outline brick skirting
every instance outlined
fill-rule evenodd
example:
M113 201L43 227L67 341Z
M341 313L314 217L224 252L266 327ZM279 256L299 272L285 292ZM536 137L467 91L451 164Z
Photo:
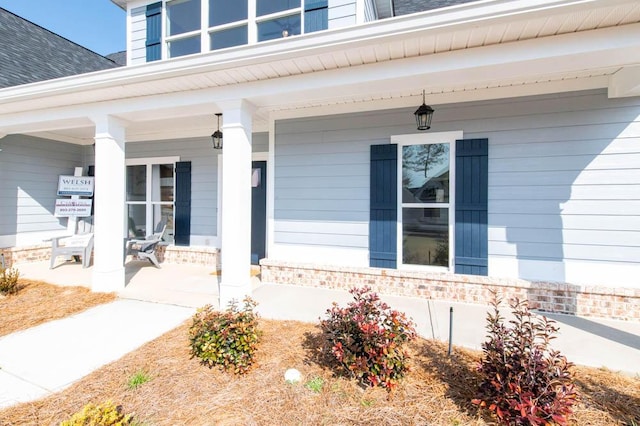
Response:
M164 262L174 264L190 264L206 266L210 266L216 270L219 270L219 249L210 247L186 247L169 245L169 246L160 245L157 249L157 256L160 262ZM5 262L5 266L8 268L17 263L21 263L43 261L49 261L51 253L51 244L42 244L44 245L4 248L0 248L0 253L4 254Z
M640 321L640 289L622 288L613 288L544 282L532 282L524 280L465 275L393 270L395 269L360 268L294 263L264 259L260 262L262 282L282 284L289 284L336 289L347 289L357 286L369 286L376 292L382 294L407 296L468 303L487 304L491 301L493 291L498 292L504 300L516 297L522 300L527 299L530 307L541 311L625 320Z

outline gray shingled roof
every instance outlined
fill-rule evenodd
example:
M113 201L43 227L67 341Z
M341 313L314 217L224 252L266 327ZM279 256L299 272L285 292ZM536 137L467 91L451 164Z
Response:
M117 67L116 63L104 57L43 28L0 7L0 88L18 85L101 70Z
M110 60L121 66L126 66L126 51L120 51L122 52L117 52L106 55L105 57Z
M394 12L394 16L399 16L436 9L472 2L477 0L393 0Z

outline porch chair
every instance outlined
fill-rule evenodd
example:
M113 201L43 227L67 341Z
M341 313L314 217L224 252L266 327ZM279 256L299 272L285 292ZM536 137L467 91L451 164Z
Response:
M127 241L125 251L125 260L128 255L136 256L140 260L149 260L152 264L158 268L160 268L159 262L156 256L155 252L157 245L161 242L167 226L167 221L163 218L156 226L154 233L148 236L144 239L131 239Z
M63 236L51 238L52 246L51 250L50 269L54 268L55 261L58 256L64 256L68 258L73 257L77 261L78 257L82 257L82 267L86 268L90 265L91 255L93 248L94 237L93 230L93 217L89 217L78 220L76 227L76 234L69 236Z

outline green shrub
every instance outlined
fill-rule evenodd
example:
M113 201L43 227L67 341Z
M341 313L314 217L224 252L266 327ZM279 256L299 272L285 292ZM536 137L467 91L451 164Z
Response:
M189 334L192 357L199 357L202 363L210 367L216 365L227 371L231 370L237 374L243 374L248 371L253 362L261 334L258 325L258 315L253 310L258 303L247 297L243 302L243 308L239 309L236 301L232 301L224 312L215 311L211 305L207 305L202 308L194 315L192 324L189 330Z
M122 406L116 406L113 402L108 401L96 406L91 403L84 406L82 410L76 413L68 420L62 422L60 426L117 426L132 425L133 420L131 415L122 413Z
M130 377L127 383L127 389L133 390L137 388L143 384L151 380L151 376L147 372L140 370Z
M530 311L526 302L515 300L510 305L515 319L510 321L510 326L504 325L504 319L500 314L498 308L500 301L496 296L492 302L493 312L488 312L487 319L488 340L483 343L483 358L478 369L483 377L479 390L479 398L472 400L475 404L490 410L503 425L529 425L566 424L572 406L576 401L577 396L570 371L571 363L557 351L549 349L549 344L558 330L553 321L543 317L536 317Z
M328 318L321 320L320 324L326 344L323 349L325 355L334 357L340 364L343 370L363 384L370 386L381 386L391 392L408 370L408 356L403 347L404 343L416 338L416 333L412 322L406 318L405 314L391 309L388 305L380 301L379 296L368 287L350 289L354 299L346 308L341 308L335 303L327 312Z
M16 293L19 289L18 280L19 276L19 272L17 269L13 268L8 269L0 267L0 294L5 295L12 294Z

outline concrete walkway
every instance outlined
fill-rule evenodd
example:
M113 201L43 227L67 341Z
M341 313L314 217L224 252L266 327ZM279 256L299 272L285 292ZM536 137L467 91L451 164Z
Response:
M117 300L111 303L98 306L76 315L47 323L0 338L0 408L23 402L35 400L61 390L100 367L117 359L179 325L193 314L194 308L130 300Z
M36 399L60 390L105 364L115 360L178 325L191 316L195 307L210 303L217 306L218 294L218 278L205 268L179 265L163 265L162 270L144 265L127 264L127 287L119 295L119 300L58 321L54 321L0 338L0 407ZM634 375L640 374L640 323L604 320L563 315L548 315L558 322L560 333L551 345L577 364L606 368ZM485 325L487 306L443 302L404 297L382 296L392 308L404 312L416 322L419 335L447 342L449 334L449 310L453 307L452 342L457 345L479 349L486 336ZM285 319L317 322L335 300L343 307L352 297L344 291L254 282L253 298L258 302L258 311L264 318ZM40 265L22 265L20 270L25 277L63 284L67 282L77 285L77 273L90 277L90 270L82 270L79 265L63 265L51 271ZM46 351L45 363L41 358Z

